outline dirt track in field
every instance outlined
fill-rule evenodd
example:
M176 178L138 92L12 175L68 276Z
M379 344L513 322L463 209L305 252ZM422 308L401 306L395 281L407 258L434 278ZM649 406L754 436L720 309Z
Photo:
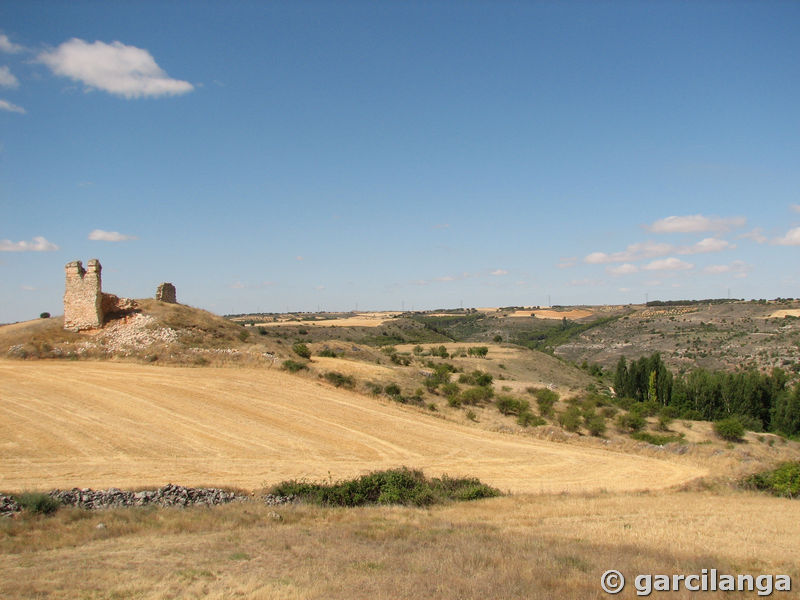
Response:
M704 470L679 463L490 432L444 420L410 408L341 390L277 370L222 368L174 368L98 362L30 362L0 361L0 490L11 491L74 487L133 487L171 483L190 485L229 485L252 489L288 478L336 479L401 465L424 469L427 474L471 475L504 490L516 492L661 489L704 475Z

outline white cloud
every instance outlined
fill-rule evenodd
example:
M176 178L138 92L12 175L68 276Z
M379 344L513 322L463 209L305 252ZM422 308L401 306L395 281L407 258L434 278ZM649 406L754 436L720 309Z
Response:
M19 86L19 82L17 78L12 74L8 66L0 66L0 86L10 88L16 88Z
M0 99L0 110L6 110L4 111L14 112L22 114L26 114L25 109L19 106L13 104L5 100Z
M438 281L443 282L448 282L455 281L456 277L447 275L449 276L447 276L439 277L434 280Z
M580 279L572 280L567 283L567 286L574 287L597 287L605 285L605 281L596 279L585 278L587 279Z
M630 292L632 288L622 287L618 289L620 290L618 291L623 292Z
M508 274L508 271L503 269L497 269L491 272L492 277L493 276L503 276Z
M789 206L792 210L796 212L800 212L800 204L793 204Z
M727 241L717 238L706 238L691 246L683 247L678 250L679 254L687 255L694 254L719 252L725 250L737 247Z
M18 53L23 51L24 47L14 43L9 40L8 36L4 34L0 34L0 51L7 53Z
M170 78L165 71L161 69L147 50L123 44L117 41L107 44L100 41L89 43L76 37L63 43L54 50L39 53L38 60L48 66L54 74L82 82L89 89L97 89L129 99L143 97L154 97L183 94L191 91L195 88L188 82Z
M127 235L114 231L107 231L96 229L89 233L88 239L95 241L119 242L139 239L135 236Z
M562 257L559 262L557 266L560 269L562 269L574 267L577 261L577 257Z
M752 231L737 236L742 239L751 239L757 243L761 244L767 241L767 237L763 235L763 229L759 227L755 227Z
M640 270L638 267L630 263L626 263L616 267L606 267L606 271L613 275L624 275L636 273Z
M11 252L18 252L35 251L39 252L44 251L54 251L59 249L58 246L50 242L45 238L41 236L36 236L31 242L25 241L13 242L9 240L0 240L0 251Z
M666 255L675 250L672 245L664 243L657 243L647 242L629 245L624 251L609 254L602 252L595 252L588 255L584 258L584 262L591 264L602 264L614 262L628 262L642 259L653 258Z
M728 217L724 218L716 217L709 217L698 214L699 215L677 216L671 216L657 221L647 227L651 232L658 233L680 233L719 232L726 231L732 228L743 226L746 222L745 217Z
M240 281L237 281L232 284L229 286L233 289L243 289L246 287L245 284Z
M710 265L703 269L703 272L710 274L734 273L737 278L745 277L752 269L752 267L743 261L737 260L729 264L719 265Z
M20 288L24 291L36 291L36 289L34 286L26 285L21 285Z
M686 262L674 257L664 259L656 260L643 267L644 270L653 271L675 271L692 269L694 265Z
M775 245L795 246L800 245L800 227L796 227L789 230L783 237L774 239L771 243Z

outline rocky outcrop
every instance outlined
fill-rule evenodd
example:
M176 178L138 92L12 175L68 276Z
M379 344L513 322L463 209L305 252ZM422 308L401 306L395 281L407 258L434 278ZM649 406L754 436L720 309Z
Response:
M0 494L0 516L9 516L22 510L17 502L13 498Z
M104 321L111 317L117 318L131 313L138 309L138 305L135 300L128 298L121 298L112 294L102 293L101 307Z

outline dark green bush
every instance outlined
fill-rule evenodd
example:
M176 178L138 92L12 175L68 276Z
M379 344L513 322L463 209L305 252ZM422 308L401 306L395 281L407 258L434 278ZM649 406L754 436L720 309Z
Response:
M45 493L29 492L25 492L18 495L13 496L14 500L25 510L32 513L48 515L56 512L61 506L60 501Z
M493 394L493 390L487 387L477 386L463 390L459 395L459 399L462 404L476 405L489 400Z
M642 415L634 411L632 411L624 414L621 414L617 417L616 424L620 430L630 432L637 432L646 426L646 420Z
M547 423L542 417L535 415L531 412L528 409L519 413L517 417L517 423L524 427L532 426L534 427L544 425Z
M714 429L717 435L721 438L728 441L740 441L745 433L745 429L740 420L736 417L730 417L714 423Z
M294 373L304 369L308 369L307 365L304 363L290 359L287 359L282 364L282 368L291 372Z
M693 421L701 421L705 420L703 414L698 411L693 409L688 409L690 410L683 411L680 416L681 419Z
M399 504L417 506L426 506L451 500L470 500L498 496L501 492L473 478L451 478L445 475L440 478L427 479L420 470L413 470L404 468L374 472L354 479L328 484L319 484L300 481L287 481L274 486L268 493L283 496L293 495L308 503L333 506L358 506L370 504Z
M355 385L355 381L353 377L348 375L343 374L338 372L328 372L324 374L324 378L330 383L336 387L340 387L353 388Z
M488 347L484 346L479 346L475 347L470 347L468 350L468 354L471 356L477 356L483 358L488 354Z
M584 425L592 436L600 437L606 432L606 423L605 419L602 415L592 412L590 412L584 415Z
M381 395L385 391L382 385L373 382L369 382L365 384L370 394L377 396Z
M334 358L338 357L335 351L329 348L325 348L319 352L317 356L323 357L327 357Z
M300 342L293 344L293 351L299 356L306 359L310 359L311 354L310 350L306 344Z
M566 431L574 432L579 429L581 421L581 414L579 408L572 406L558 416L558 422Z
M744 487L768 492L778 496L793 498L800 498L800 461L784 463L774 470L759 473L751 475L743 479L741 483Z
M530 408L530 404L527 400L515 398L511 396L504 395L498 397L495 404L500 413L507 415L519 415L523 412L529 412Z
M662 446L668 443L677 442L683 443L684 441L682 435L660 435L647 432L638 431L631 434L631 438L651 444L659 446Z
M401 389L396 383L392 383L385 386L385 391L387 395L394 397L399 397L401 394Z
M49 319L51 316L49 312L43 312L41 313L40 314L40 318L45 319Z

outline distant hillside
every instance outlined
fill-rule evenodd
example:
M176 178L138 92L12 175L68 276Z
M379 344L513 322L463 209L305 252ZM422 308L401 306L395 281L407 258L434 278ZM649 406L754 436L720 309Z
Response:
M585 361L613 368L620 356L635 358L659 352L667 365L676 370L699 368L731 370L749 368L768 370L776 366L796 373L800 372L800 301L788 300L771 301L740 301L732 302L639 307L630 314L583 332L555 348L555 354L579 364Z

